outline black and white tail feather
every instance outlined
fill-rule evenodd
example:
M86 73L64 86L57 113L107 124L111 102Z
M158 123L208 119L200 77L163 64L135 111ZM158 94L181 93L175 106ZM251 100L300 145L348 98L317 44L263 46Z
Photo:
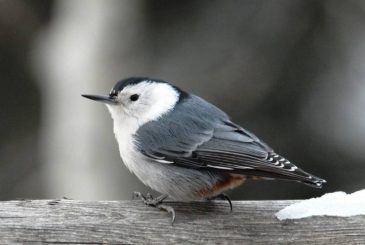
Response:
M308 173L302 170L285 158L273 152L269 153L267 158L266 160L274 165L287 171L292 172L296 175L295 176L294 178L303 183L316 188L322 188L322 185L327 182L326 181L322 179Z

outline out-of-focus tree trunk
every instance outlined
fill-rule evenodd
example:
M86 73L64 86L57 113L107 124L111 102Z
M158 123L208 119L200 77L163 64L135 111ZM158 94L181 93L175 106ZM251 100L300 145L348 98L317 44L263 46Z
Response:
M130 55L132 45L138 30L134 27L139 23L138 17L141 13L139 1L110 1L86 0L82 1L64 0L56 2L54 20L36 42L38 70L40 77L44 108L42 126L42 145L46 196L60 197L65 196L73 198L91 199L106 198L129 198L133 189L141 188L127 170L120 168L121 162L112 131L112 121L105 107L101 104L90 102L81 97L81 93L106 93L119 75L112 72L114 60L113 55L116 51L120 54ZM119 73L128 73L128 65L120 65ZM125 34L127 38L119 39L119 34L114 30ZM117 24L118 28L110 28Z

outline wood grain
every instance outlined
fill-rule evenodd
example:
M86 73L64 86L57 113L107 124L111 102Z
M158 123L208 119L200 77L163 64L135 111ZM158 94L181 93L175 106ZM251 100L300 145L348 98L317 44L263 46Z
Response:
M0 202L0 244L17 243L61 243L94 244L106 243L121 244L170 244L174 243L193 244L251 244L312 244L365 244L365 216L357 216L345 218L337 217L315 217L297 220L279 221L273 216L280 209L297 201L233 201L233 213L229 213L229 204L223 201L183 203L165 202L175 208L177 219L172 227L170 223L170 215L157 209L146 206L139 201L88 201L66 200L19 200Z

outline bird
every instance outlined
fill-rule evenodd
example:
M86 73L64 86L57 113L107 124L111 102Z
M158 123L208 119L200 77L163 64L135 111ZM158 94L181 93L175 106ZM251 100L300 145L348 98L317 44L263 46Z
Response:
M144 195L139 192L134 192L134 196L141 198L146 205L155 207L168 212L172 214L172 224L175 219L175 212L173 208L162 203L167 198L180 201L223 199L228 200L232 212L232 204L225 192L241 185L248 179L276 179L296 181L319 189L327 181L304 171L282 156L278 154L269 146L252 133L232 121L226 113L211 103L196 95L187 92L167 81L145 77L130 77L117 82L108 95L101 95L81 94L85 98L104 103L107 107L113 120L113 130L118 145L121 158L125 165L142 183L162 194L154 199L151 194Z

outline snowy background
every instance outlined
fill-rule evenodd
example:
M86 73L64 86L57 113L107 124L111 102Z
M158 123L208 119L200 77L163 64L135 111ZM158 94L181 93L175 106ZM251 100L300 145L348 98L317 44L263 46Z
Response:
M1 0L0 5L0 92L0 200L19 198L58 198L64 196L77 199L130 199L132 190L147 190L121 163L116 143L113 137L110 117L105 108L81 98L80 93L106 93L118 79L134 75L143 75L169 80L186 90L202 96L225 110L235 122L252 131L280 153L307 171L326 179L328 183L322 191L295 183L276 181L251 182L228 194L235 199L290 199L307 198L339 190L351 193L365 187L365 27L365 2L360 0L343 1L289 0L243 0L213 1L127 0L123 1L75 0L43 1Z

